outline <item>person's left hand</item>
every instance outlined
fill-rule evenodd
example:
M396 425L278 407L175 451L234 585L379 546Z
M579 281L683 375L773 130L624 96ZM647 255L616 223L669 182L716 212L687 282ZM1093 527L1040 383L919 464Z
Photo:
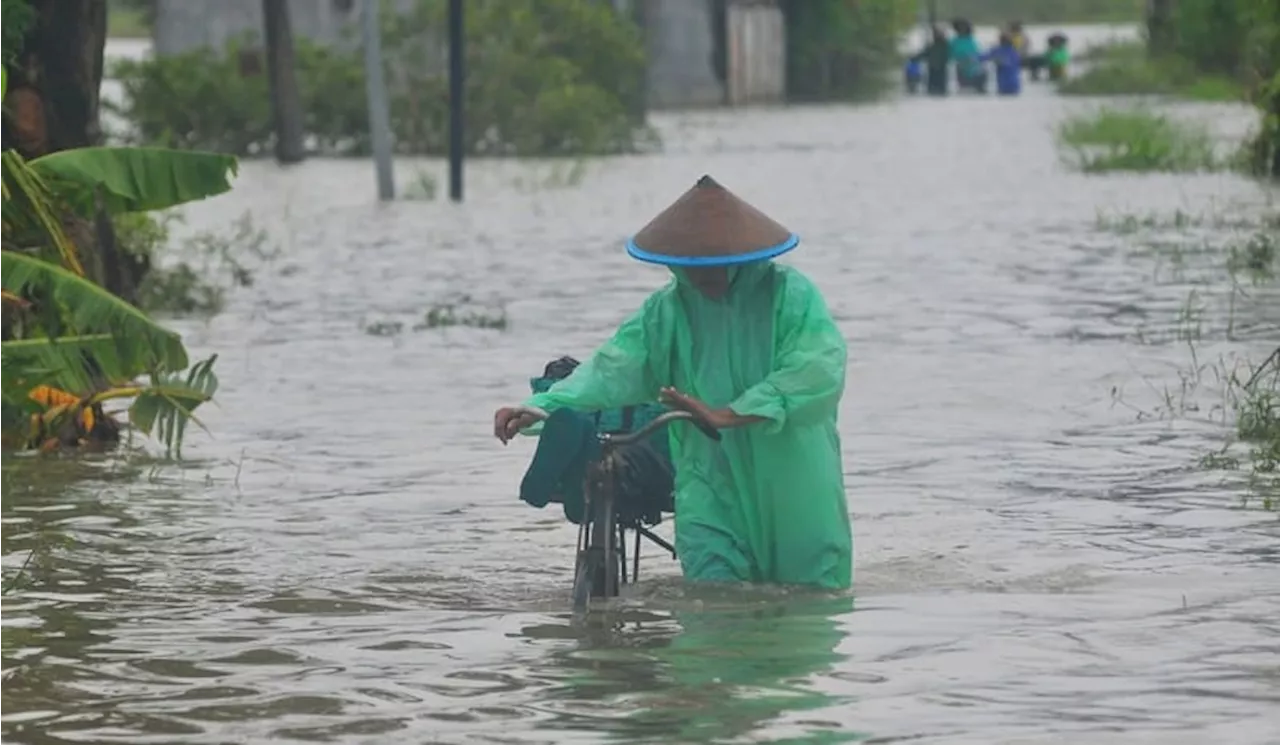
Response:
M661 402L673 408L691 413L715 429L722 429L733 426L736 417L730 409L713 409L696 398L683 393L672 387L667 387L660 390L659 397Z

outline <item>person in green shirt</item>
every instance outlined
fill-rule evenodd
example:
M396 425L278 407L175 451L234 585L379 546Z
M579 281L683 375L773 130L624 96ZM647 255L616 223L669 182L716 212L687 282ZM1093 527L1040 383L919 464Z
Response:
M523 405L553 412L563 409L595 411L658 401L691 412L723 433L718 443L684 422L667 428L675 475L675 548L685 577L692 581L775 583L841 590L852 583L852 534L845 493L837 417L845 382L847 346L814 282L798 271L773 260L799 245L798 237L706 175L627 243L628 254L639 260L669 266L674 276L670 283L650 296L591 357L546 391L532 396ZM520 405L496 410L493 433L504 443L536 422Z
M1065 80L1070 59L1067 36L1060 33L1055 33L1048 38L1048 50L1046 54L1046 66L1049 72L1049 79L1055 81Z
M969 89L980 93L986 91L986 71L981 59L981 50L973 34L972 24L964 19L957 19L952 22L954 34L950 41L951 58L955 65L958 89Z

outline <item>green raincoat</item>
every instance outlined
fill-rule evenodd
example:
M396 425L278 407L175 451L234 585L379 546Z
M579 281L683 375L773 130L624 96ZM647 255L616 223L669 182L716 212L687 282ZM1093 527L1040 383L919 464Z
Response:
M654 402L663 386L672 386L714 408L729 407L740 416L757 416L768 420L724 431L721 443L710 440L686 422L673 423L668 430L676 478L675 518L677 550L685 577L691 580L767 582L844 589L851 585L852 537L844 490L837 411L845 380L846 345L817 288L799 271L766 260L729 267L730 287L724 299L711 300L688 283L680 267L673 268L676 280L652 295L591 358L549 390L531 397L525 404L551 411L563 407L591 411Z

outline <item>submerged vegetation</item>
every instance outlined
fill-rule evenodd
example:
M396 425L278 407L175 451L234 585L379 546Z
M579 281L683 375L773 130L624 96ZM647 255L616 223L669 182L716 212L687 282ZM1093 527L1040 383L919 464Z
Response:
M114 225L121 252L130 255L137 264L144 268L137 291L137 306L148 312L177 316L216 314L224 308L227 294L231 290L254 285L256 267L274 261L279 251L269 243L267 232L257 226L248 212L234 221L226 232L202 231L173 246L170 227L181 221L181 216L171 212L157 213L127 213L115 216Z
M1214 143L1206 127L1145 108L1102 107L1097 110L1072 116L1060 124L1056 133L1059 146L1070 165L1085 172L1135 171L1192 172L1219 169L1227 163L1216 154Z
M466 149L481 155L542 155L603 154L635 151L652 144L654 135L642 123L645 52L638 26L607 4L590 0L544 0L536 5L498 0L474 0L467 5ZM202 49L181 54L115 62L110 75L121 83L125 95L118 111L132 131L120 134L132 142L218 151L245 157L269 154L273 132L266 68L257 36L236 39L220 50ZM438 154L447 149L448 93L442 54L445 0L420 0L406 13L384 13L382 39L395 147L399 153ZM342 155L366 154L370 148L362 55L352 26L345 41L330 47L296 38L296 67L310 148L320 153Z
M1129 42L1125 41L1093 48L1080 58L1088 63L1086 69L1062 82L1058 90L1065 95L1089 96L1162 95L1202 101L1246 101L1247 91L1241 81L1225 75L1201 72L1190 60L1179 57L1153 58L1144 42Z
M1251 218L1217 213L1198 215L1179 211L1169 216L1099 216L1098 228L1121 235L1136 254L1150 256L1161 267L1173 269L1167 281L1194 286L1173 324L1172 333L1139 332L1139 339L1147 343L1178 343L1187 345L1187 367L1179 372L1177 390L1153 388L1161 399L1156 413L1139 410L1140 416L1199 416L1229 427L1222 446L1201 455L1202 468L1244 472L1249 496L1266 509L1276 509L1280 501L1280 346L1259 360L1231 359L1204 360L1203 346L1214 338L1233 340L1275 340L1280 320L1272 310L1280 305L1280 213ZM1211 300L1225 310L1226 320L1205 325L1206 308ZM1205 410L1199 400L1204 393L1220 402ZM1113 391L1118 402L1127 404Z
M505 331L508 327L508 316L504 302L481 302L466 294L461 295L430 305L419 320L407 326L403 320L379 320L363 324L364 331L369 335L391 337L400 335L407 327L415 332L456 327L463 327L486 330Z
M944 18L965 17L979 24L1001 25L1016 19L1028 24L1053 23L1068 24L1134 23L1141 19L1146 0L938 0L937 5L939 15Z
M1084 95L1169 95L1204 100L1242 100L1251 102L1260 111L1260 126L1246 149L1246 165L1253 173L1280 178L1280 4L1272 0L1182 0L1176 3L1151 3L1145 45L1120 44L1094 54L1092 68L1061 86L1062 93Z
M1213 410L1231 430L1222 447L1202 456L1202 467L1245 471L1250 495L1266 508L1275 510L1280 493L1280 348L1260 360L1202 361L1201 345L1206 341L1202 324L1207 294L1221 286L1228 319L1217 330L1228 339L1251 338L1275 339L1280 319L1267 311L1280 306L1280 214L1249 218L1215 213L1195 214L1179 211L1170 216L1099 217L1099 228L1124 235L1125 241L1185 282L1189 271L1200 272L1179 314L1173 339L1188 346L1188 368L1179 373L1178 391L1163 390L1160 414L1171 416L1203 411L1191 399L1206 386L1215 386L1221 403ZM1074 166L1087 172L1126 171L1200 171L1244 164L1248 170L1280 176L1276 159L1277 120L1267 107L1275 107L1280 90L1273 81L1254 88L1264 108L1264 126L1236 158L1221 158L1206 128L1142 106L1108 107L1071 117L1058 128L1058 142ZM1162 92L1186 92L1190 85L1207 85L1190 73L1175 85L1176 69L1193 69L1175 58L1158 73L1169 86ZM1255 320L1242 330L1237 314L1246 307ZM1157 68L1149 63L1126 75L1144 75ZM1128 89L1114 92L1153 92Z
M633 17L600 0L472 0L467 4L466 147L470 154L500 156L575 156L643 152L658 146L657 132L645 123L647 63L638 2ZM269 90L260 34L250 33L231 39L223 48L112 62L108 75L122 84L122 102L109 105L125 124L115 136L128 143L211 150L249 158L269 155L274 137ZM898 65L898 41L917 16L914 3L903 0L784 0L787 95L797 101L859 100L874 97L893 85L887 73ZM382 45L395 150L402 154L437 155L447 151L448 93L445 63L446 0L417 0L382 14ZM294 40L295 62L308 149L322 155L364 155L370 151L362 53L354 23L336 44L321 44L299 35ZM723 3L708 3L713 9L713 68L723 82L729 54ZM411 187L420 197L435 191L415 182Z

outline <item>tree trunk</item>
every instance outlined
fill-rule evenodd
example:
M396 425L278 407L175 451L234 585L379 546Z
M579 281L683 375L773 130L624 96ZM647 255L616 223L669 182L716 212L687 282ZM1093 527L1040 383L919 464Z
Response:
M10 73L9 86L11 93L25 99L21 116L14 122L16 146L24 157L31 158L51 152L98 144L101 136L98 114L106 32L106 0L34 0L30 3L39 17L24 40L22 52Z
M293 39L291 29L287 0L263 0L263 7L269 86L275 125L275 153L277 161L283 164L300 162L305 158L302 109L295 71Z
M1147 27L1150 53L1154 55L1163 55L1175 51L1177 42L1174 21L1174 15L1176 11L1177 0L1148 0Z
M107 22L107 0L30 0L38 19L24 39L22 50L10 71L9 89L5 102L11 114L5 130L5 147L14 147L27 160L54 152L100 144L102 137L99 116L99 91L103 75ZM114 231L109 215L99 207L91 220L73 218L68 226L90 278L129 302L136 302L137 265L118 252Z

